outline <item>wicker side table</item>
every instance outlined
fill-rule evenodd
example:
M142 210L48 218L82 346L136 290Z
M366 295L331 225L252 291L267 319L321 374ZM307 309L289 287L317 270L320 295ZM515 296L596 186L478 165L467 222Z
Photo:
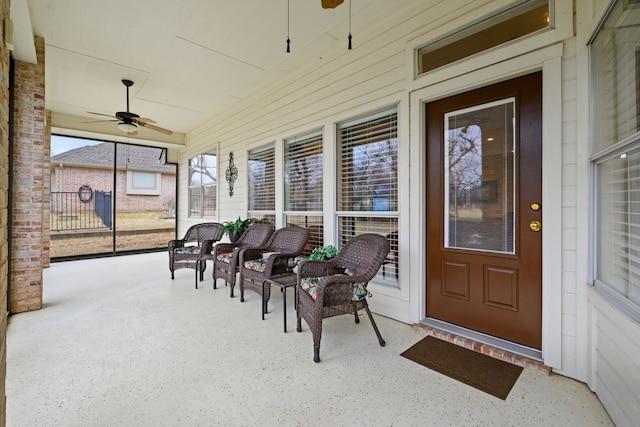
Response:
M265 314L267 311L267 301L264 299L266 286L276 285L280 287L283 295L283 308L284 330L285 334L287 331L287 321L286 292L289 287L294 287L294 308L297 303L297 274L293 272L288 272L288 273L272 277L263 281L262 286L262 320L265 320Z
M213 254L209 253L204 253L206 254L201 254L197 257L196 262L195 269L196 273L195 278L195 288L198 289L198 280L202 281L204 279L203 272L200 271L202 263L206 263L206 260L214 260ZM216 288L216 284L214 279L213 284L214 289Z

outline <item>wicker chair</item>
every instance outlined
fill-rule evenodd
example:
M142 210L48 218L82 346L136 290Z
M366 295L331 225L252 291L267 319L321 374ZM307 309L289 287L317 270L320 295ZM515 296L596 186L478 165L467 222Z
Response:
M202 223L191 226L187 231L183 239L172 240L168 242L169 264L169 268L171 272L171 279L174 279L174 271L181 268L189 268L196 269L196 265L200 254L211 253L214 243L220 240L222 236L222 225L218 223ZM206 268L206 262L200 262L200 280L203 280L203 274ZM190 246L186 243L193 243L194 241L198 246Z
M257 223L250 226L235 243L219 243L215 246L213 256L213 288L216 289L216 281L219 277L225 280L225 285L230 285L230 297L234 297L234 289L236 281L236 274L238 270L238 264L241 249L251 247L260 247L266 244L273 232L273 226L269 224L261 224Z
M314 360L317 364L320 360L319 355L323 318L346 314L354 314L356 323L359 323L358 310L365 309L381 346L385 346L385 342L382 338L368 306L366 299L368 293L366 289L367 284L376 274L381 267L390 249L390 244L385 237L377 234L367 233L354 237L347 241L337 256L327 261L303 261L298 265L297 278L298 294L297 309L297 331L302 332L302 318L308 324L313 336Z
M245 248L240 251L239 268L239 278L241 302L244 302L244 289L250 289L262 295L262 285L265 280L291 271L290 260L302 254L309 238L309 230L303 227L293 226L288 226L276 230L265 245L259 248ZM270 296L270 287L266 287L263 302L264 307L268 303ZM272 253L268 258L263 258L263 253Z

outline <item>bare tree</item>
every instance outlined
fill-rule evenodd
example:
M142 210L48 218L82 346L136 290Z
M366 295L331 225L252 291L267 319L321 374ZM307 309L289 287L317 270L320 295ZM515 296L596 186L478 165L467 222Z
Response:
M448 133L448 161L449 183L453 191L454 207L455 215L457 218L459 206L465 206L466 197L472 189L480 185L482 176L481 139L481 128L475 125L451 130Z

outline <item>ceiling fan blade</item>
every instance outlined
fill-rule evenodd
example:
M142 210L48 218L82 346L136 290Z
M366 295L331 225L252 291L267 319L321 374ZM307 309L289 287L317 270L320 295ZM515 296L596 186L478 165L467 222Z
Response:
M343 3L344 0L321 0L322 8L329 9L327 8L331 8L331 9L336 7Z
M147 124L154 124L157 123L153 120L149 118L137 117L135 117L135 120L146 123Z
M115 119L113 120L96 120L81 122L84 124L97 123L101 123L116 122L119 120Z
M168 135L172 135L173 132L167 129L148 123L141 121L136 118L137 119L133 119L134 122L143 127L163 133Z
M107 114L99 113L95 112L87 111L87 113L97 115L109 117L113 118L117 118L115 116Z

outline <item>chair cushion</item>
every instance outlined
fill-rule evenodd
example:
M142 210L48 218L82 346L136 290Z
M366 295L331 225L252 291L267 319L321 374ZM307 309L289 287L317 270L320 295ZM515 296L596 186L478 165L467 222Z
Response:
M261 258L261 259L250 260L244 262L244 268L248 269L249 270L260 272L264 272L266 268L266 260Z
M311 296L313 300L316 300L316 294L317 286L322 277L306 277L301 279L300 283L301 289L307 292Z
M225 263L230 264L231 260L232 256L233 258L233 253L219 253L215 256L217 260Z
M300 284L301 289L307 292L311 296L314 301L317 297L316 295L317 287L322 277L306 277L301 279ZM371 292L367 292L367 284L363 283L359 283L354 285L354 290L352 298L353 301L360 301L366 298L372 296Z
M354 291L352 299L354 301L360 301L366 298L367 297L372 297L372 293L367 290L367 284L365 283L359 283L354 286Z
M200 254L201 250L201 247L197 246L193 246L189 247L184 247L176 248L174 249L174 253L179 254L189 254L196 255Z

